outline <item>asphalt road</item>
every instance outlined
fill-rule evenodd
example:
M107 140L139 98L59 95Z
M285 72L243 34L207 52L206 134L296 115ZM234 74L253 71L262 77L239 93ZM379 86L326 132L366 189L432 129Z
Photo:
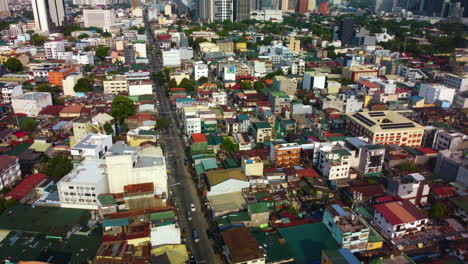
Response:
M165 87L155 80L154 89L157 112L161 116L170 120L173 125L167 128L163 132L159 134L161 141L164 145L166 157L166 163L170 171L168 183L172 198L178 210L178 220L183 233L185 234L186 244L193 255L197 263L222 263L221 258L215 256L212 241L208 238L207 231L209 227L209 222L202 211L200 203L200 199L188 168L184 165L186 156L185 151L186 145L184 141L178 133L177 128L179 122L176 114L171 108L169 100L166 96L165 91ZM148 42L153 48L150 53L150 64L152 72L160 72L162 69L162 58L155 54L159 49L155 40L149 24L145 17L146 31ZM195 205L197 211L191 212L192 220L187 220L187 213L190 209L191 202ZM193 242L193 230L197 230L200 238L199 242Z

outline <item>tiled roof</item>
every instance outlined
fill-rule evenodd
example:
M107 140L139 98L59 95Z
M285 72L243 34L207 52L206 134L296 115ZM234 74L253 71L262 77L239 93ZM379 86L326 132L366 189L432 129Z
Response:
M417 206L406 200L398 201L380 204L373 206L389 223L393 225L397 225L405 223L409 223L428 218L416 207Z

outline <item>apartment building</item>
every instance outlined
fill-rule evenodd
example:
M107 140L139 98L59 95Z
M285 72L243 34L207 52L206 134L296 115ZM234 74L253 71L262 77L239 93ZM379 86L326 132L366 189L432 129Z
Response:
M104 93L107 94L112 94L127 93L128 91L128 86L127 79L125 75L116 75L109 79L103 81L103 85Z
M66 76L62 81L63 91L65 96L75 96L76 94L75 90L74 92L74 87L78 81L79 79L83 78L83 75L80 73L75 72Z
M60 68L56 70L48 72L48 77L50 85L55 86L62 86L63 84L63 80L70 74L74 72L75 72L75 68L71 67L67 67L65 68Z
M166 67L180 67L181 65L181 53L179 49L172 49L168 50L163 50L162 52L162 56L163 66Z
M115 24L116 22L116 16L114 10L110 9L106 10L98 9L84 9L83 12L83 16L84 26L87 27L95 27L103 29L105 31L110 31L111 26Z
M63 41L50 41L52 42L48 42L44 43L44 47L45 55L47 59L58 59L58 53L60 52L64 52L65 50L65 45Z
M300 159L301 151L301 147L296 143L280 143L272 142L270 145L270 158L274 163L276 167L288 167L299 166L301 163L301 157Z
M51 94L47 92L29 92L18 96L11 99L13 109L15 114L21 113L31 117L36 117L41 110L47 106L52 105L52 101Z
M267 122L255 122L253 123L252 124L252 132L255 137L255 141L258 143L268 142L272 140L272 129L269 123Z
M10 188L14 186L17 182L21 180L21 174L19 162L17 157L15 156L0 155L0 191L6 188Z
M423 205L427 204L428 199L430 190L430 181L426 180L424 176L419 173L413 173L404 176L386 177L387 183L387 190L389 194L393 195L402 199L407 200L416 205Z
M151 80L135 80L133 81L128 81L128 92L130 96L135 96L149 94L153 94L153 81Z
M106 154L107 175L109 186L109 192L114 193L123 193L125 185L147 183L153 182L154 187L154 194L164 199L168 197L168 190L166 164L162 149L149 144L138 147L133 147L126 145L123 141L118 141L110 148Z
M317 168L322 174L324 179L330 180L334 180L345 179L349 178L349 173L352 163L353 154L349 151L339 145L330 146L323 147L318 150L318 161Z
M104 157L107 150L111 148L112 144L112 135L94 134L89 134L72 146L71 150L71 154L74 159L99 159Z
M433 149L437 151L446 150L450 150L452 151L457 150L461 147L465 146L464 142L468 141L468 136L462 133L458 132L451 132L443 130L439 130L435 132L434 139L432 146Z
M323 216L323 223L331 233L332 236L335 240L342 248L346 248L353 252L357 252L366 251L369 238L370 229L364 222L364 220L360 219L353 211L346 210L337 204L332 204L326 206Z
M425 98L425 103L428 104L432 104L437 102L435 101L445 101L451 104L452 104L455 95L455 91L457 91L453 88L450 88L446 86L438 84L427 84L423 83L420 87L418 95L424 98Z
M369 176L379 174L382 172L384 161L385 153L385 149L382 145L376 144L370 145L365 145L360 148L360 151L358 167L359 174L365 176Z
M208 65L203 63L198 62L194 65L193 69L194 73L194 80L198 80L202 77L209 77L209 72Z
M428 219L414 204L406 200L401 201L396 201L374 205L374 215L373 222L380 228L381 232L392 238L401 237L405 235L418 232L424 230L429 223Z
M378 71L374 69L367 66L361 65L354 65L350 67L344 67L342 73L342 78L347 80L351 80L354 82L358 81L361 77L368 76L378 76Z
M98 206L97 197L102 194L108 193L109 189L106 171L106 161L103 159L85 159L77 166L60 180L57 184L60 202L60 206L66 208L72 208L94 210L98 210Z
M468 91L468 75L464 74L466 75L461 76L449 73L446 73L443 79L442 78L442 83L447 87L456 89L457 92L463 92Z
M369 112L360 112L347 114L347 123L346 125L348 133L353 136L361 136L369 138L371 144L381 144L385 145L390 144L395 144L413 147L420 147L424 133L424 127L394 111L371 111Z
M424 72L419 69L417 69L402 65L399 65L397 68L397 75L404 77L406 79L411 82L414 82L423 80L427 78L427 76Z
M11 99L14 97L16 97L23 94L22 85L20 85L13 83L8 83L1 87L1 91L2 101L4 103L11 103Z

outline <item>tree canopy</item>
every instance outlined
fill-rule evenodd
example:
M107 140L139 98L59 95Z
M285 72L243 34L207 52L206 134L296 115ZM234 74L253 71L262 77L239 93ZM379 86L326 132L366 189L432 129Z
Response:
M95 56L102 58L104 58L108 55L109 49L110 48L100 45L102 46L98 46L95 51Z
M438 202L434 204L433 204L431 208L430 207L429 215L432 217L440 217L445 216L447 212L447 208L446 207L443 203Z
M6 67L9 71L16 72L21 71L23 69L23 65L22 65L21 61L16 58L12 57L11 57L7 59L6 63Z
M45 42L47 39L47 37L37 34L33 34L30 41L33 45L38 46L42 46Z
M135 106L132 100L124 96L116 96L113 100L111 104L111 109L110 114L115 118L121 122L124 119L129 116L131 116L135 114L136 110L135 111Z
M239 149L239 145L234 142L233 141L230 137L225 137L223 140L222 144L220 146L221 149L225 151L232 152L238 151Z
M155 129L164 129L168 127L170 125L171 121L170 119L164 118L160 117L162 118L157 119L157 122L155 126Z
M57 156L46 160L40 170L40 172L50 177L55 180L59 180L73 169L73 165L71 161L66 157L62 156Z
M77 92L88 92L91 90L92 86L92 84L90 80L86 78L80 78L77 82L74 87L74 91Z
M265 86L263 82L261 81L255 81L253 87L255 90L259 90L260 89L265 88Z
M106 134L107 135L111 135L115 132L114 131L112 124L108 122L107 122L103 125L104 131Z
M179 87L185 88L188 91L194 91L196 84L196 82L192 80L190 80L186 78L185 78L180 82Z
M20 123L20 129L24 131L32 132L35 131L36 127L37 127L37 123L35 119L33 118L28 118L30 117L26 118Z

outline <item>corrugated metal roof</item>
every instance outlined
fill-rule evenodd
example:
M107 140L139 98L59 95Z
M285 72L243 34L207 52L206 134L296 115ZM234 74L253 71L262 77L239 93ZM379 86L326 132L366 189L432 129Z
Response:
M108 219L104 219L102 224L104 228L105 227L122 226L128 226L130 222L128 217L124 217L126 218Z

